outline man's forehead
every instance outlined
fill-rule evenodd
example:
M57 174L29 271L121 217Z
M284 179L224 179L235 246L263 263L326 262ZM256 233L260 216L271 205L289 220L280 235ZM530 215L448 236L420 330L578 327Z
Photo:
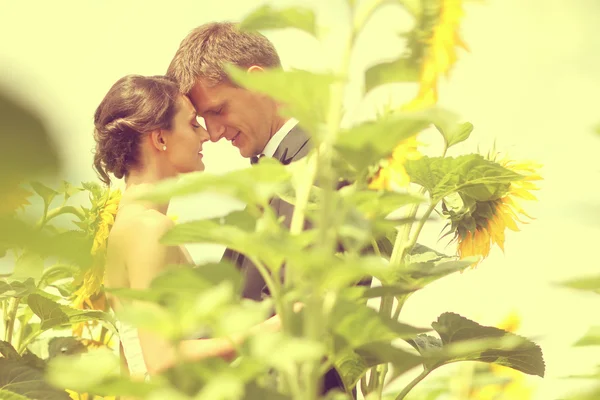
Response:
M198 80L192 89L190 93L190 97L193 101L198 113L202 113L208 110L217 106L222 102L221 95L221 83L213 86L206 85L202 80Z

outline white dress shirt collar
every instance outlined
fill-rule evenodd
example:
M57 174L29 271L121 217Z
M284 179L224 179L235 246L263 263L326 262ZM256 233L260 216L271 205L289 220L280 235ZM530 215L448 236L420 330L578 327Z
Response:
M271 138L268 142L263 151L262 155L269 157L273 157L275 152L283 140L292 129L297 125L299 121L294 118L291 118L284 123L284 124Z

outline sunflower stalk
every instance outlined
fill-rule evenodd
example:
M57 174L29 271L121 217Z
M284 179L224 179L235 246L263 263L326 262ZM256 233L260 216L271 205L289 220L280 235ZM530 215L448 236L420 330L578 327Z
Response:
M406 395L420 382L426 377L428 376L431 371L426 368L425 368L422 372L407 385L399 394L396 398L395 400L401 400L405 399Z
M21 298L16 296L15 298L11 298L8 304L8 310L6 315L5 324L5 341L12 344L12 339L14 330L14 326L16 321L16 316Z

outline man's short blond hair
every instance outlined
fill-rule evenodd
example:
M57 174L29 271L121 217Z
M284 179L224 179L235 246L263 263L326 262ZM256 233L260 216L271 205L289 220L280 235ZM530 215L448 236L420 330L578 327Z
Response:
M225 81L230 82L223 66L229 63L242 68L248 68L254 65L266 68L274 68L281 67L280 59L272 43L264 36L258 33L241 31L236 24L229 22L215 22L200 26L192 31L184 38L168 68L167 76L176 81L182 93L188 94L196 83L198 79L202 78L206 85L212 86Z

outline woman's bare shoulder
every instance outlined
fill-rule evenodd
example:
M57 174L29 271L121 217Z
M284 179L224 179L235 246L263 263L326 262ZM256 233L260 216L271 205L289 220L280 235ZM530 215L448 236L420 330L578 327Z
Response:
M128 209L122 209L123 213L117 216L113 229L114 233L128 238L150 238L163 235L174 226L173 220L165 215L155 210L142 208L136 209L132 206Z

